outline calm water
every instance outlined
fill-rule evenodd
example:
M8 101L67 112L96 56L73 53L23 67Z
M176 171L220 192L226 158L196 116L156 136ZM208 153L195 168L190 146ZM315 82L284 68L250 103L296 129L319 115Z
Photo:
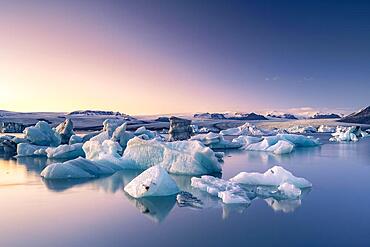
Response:
M370 137L354 144L334 144L328 143L318 148L302 148L289 155L279 156L257 152L228 152L223 167L223 178L229 178L241 171L264 171L274 165L279 164L292 171L295 175L305 177L313 183L313 187L301 200L291 201L278 201L271 199L255 199L249 207L225 206L218 199L191 189L189 177L179 176L174 177L181 189L190 191L204 202L204 209L197 209L178 206L174 197L139 200L128 198L122 189L138 172L120 172L108 177L90 181L69 181L56 183L43 181L38 175L47 162L45 159L28 159L12 160L0 159L0 246L228 246L369 246L370 237ZM325 134L320 138L329 138Z

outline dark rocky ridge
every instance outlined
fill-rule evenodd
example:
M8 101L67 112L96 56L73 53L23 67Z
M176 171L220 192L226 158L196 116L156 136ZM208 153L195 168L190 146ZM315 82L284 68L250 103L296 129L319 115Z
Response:
M370 106L367 107L357 112L355 112L349 115L344 117L337 121L344 122L352 123L365 124L370 124Z

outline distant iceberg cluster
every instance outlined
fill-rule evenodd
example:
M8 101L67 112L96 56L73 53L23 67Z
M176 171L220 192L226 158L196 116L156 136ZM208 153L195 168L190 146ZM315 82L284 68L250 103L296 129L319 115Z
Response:
M360 127L356 126L351 126L353 127L337 127L335 133L333 133L331 138L328 140L335 142L357 142L360 138L367 137L370 135L370 134L365 131L362 131Z

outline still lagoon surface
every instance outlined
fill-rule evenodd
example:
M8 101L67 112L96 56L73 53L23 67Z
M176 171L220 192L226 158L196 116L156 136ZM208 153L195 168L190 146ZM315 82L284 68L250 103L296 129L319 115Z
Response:
M261 152L232 151L226 152L222 177L227 179L242 171L250 172L255 171L263 172L274 165L280 165L291 171L294 175L307 178L313 185L312 189L306 192L300 200L280 201L270 198L255 198L249 207L224 205L217 198L192 189L190 185L190 177L173 175L181 190L189 191L203 201L203 208L195 208L177 204L176 197L152 198L137 200L128 197L123 190L124 185L133 179L141 171L121 171L111 176L88 181L80 180L53 182L43 180L39 175L49 160L33 158L13 159L0 158L0 246L186 246L370 246L370 138L365 138L356 143L328 143L329 135L322 134L318 136L324 144L319 147L298 149L291 154L279 156Z

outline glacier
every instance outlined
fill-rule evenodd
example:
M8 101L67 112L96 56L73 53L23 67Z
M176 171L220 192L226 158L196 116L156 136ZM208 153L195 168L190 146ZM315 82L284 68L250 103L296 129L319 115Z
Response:
M163 196L167 196L176 194L180 191L175 182L167 172L165 169L158 165L149 168L136 177L128 184L124 188L125 192L127 192L131 197L138 198L146 197Z

